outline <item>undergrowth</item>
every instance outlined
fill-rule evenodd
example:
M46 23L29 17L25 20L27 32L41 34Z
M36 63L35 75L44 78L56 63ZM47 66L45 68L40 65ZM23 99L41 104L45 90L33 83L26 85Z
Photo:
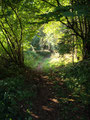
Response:
M72 57L71 59L70 55L67 54L63 56L61 55L58 54L60 53L52 53L50 57L48 57L44 62L43 60L43 65L42 66L44 71L48 73L50 70L53 70L54 72L55 68L56 68L60 66L63 66L71 62L72 61Z
M29 52L29 51L24 53L25 57L25 65L34 69L40 63L43 61L42 68L43 66L43 69L49 77L50 80L55 80L54 82L55 86L54 86L56 90L57 96L59 96L59 101L62 109L60 111L62 118L61 120L70 120L68 119L75 120L89 120L88 113L89 115L90 101L90 81L89 83L90 75L90 60L81 61L74 64L70 63L71 61L72 60L67 57L63 58L62 57L57 55L58 54L51 54L53 55L47 57L47 55L43 56L41 56L41 53L38 54L34 52ZM11 63L6 62L0 65L0 112L0 120L32 120L30 115L30 111L32 108L33 103L33 99L35 99L36 95L36 90L34 89L32 84L28 84L28 86L25 82L25 76L23 68L19 68L18 66ZM58 82L64 83L62 84L64 85L59 85ZM59 81L56 81L56 78L59 78ZM66 58L66 63L65 61ZM68 115L71 114L73 115ZM44 58L44 62L43 60Z
M47 73L48 73L50 79L53 80L51 79L56 80L54 79L59 78L63 84L65 86L59 85L58 85L60 81L56 81L54 82L57 95L58 96L60 97L59 102L60 100L60 105L62 105L62 109L63 107L61 114L63 115L63 119L66 120L72 119L73 120L89 120L89 116L90 112L89 113L90 105L90 80L89 82L90 76L90 61L89 59L87 60L77 62L73 64L72 65L72 61L69 59L65 62L63 58L62 59L62 60L58 57L54 55L44 61L43 66L44 71ZM72 115L68 115L71 114L73 114ZM71 111L70 113L68 112ZM73 115L73 117L71 116Z
M74 119L81 120L87 120L85 119L89 120L89 116L90 112L89 113L90 105L90 80L89 82L90 76L90 60L84 60L86 61L81 61L77 63L73 64L75 65L70 64L70 63L65 66L59 66L59 67L55 69L53 74L57 77L59 77L64 84L64 86L57 85L59 84L57 83L61 81L59 81L54 83L56 87L57 95L58 96L60 97L59 102L60 100L60 106L61 104L63 108L62 113L63 114L65 115L63 117L67 116L65 117L67 118L63 118L66 120L71 119L71 118L68 118L72 115L68 116L66 115L69 115L69 111L71 111L71 114L74 115L74 118L73 116L72 120L76 120ZM75 115L73 114L76 114L76 118Z
M24 70L25 72L24 68L20 68L19 66L14 64L15 63L9 63L8 61L6 62L7 61L2 61L2 64L0 66L0 120L32 120L31 118L30 111L32 108L32 104L33 106L32 102L36 95L36 93L35 88L33 91L33 85L31 84L27 84L26 81L25 75Z
M90 60L86 60L86 61L79 62L73 65L67 65L64 67L60 69L58 70L60 70L59 75L63 80L64 78L65 83L70 90L71 91L72 91L73 96L75 96L79 97L79 100L83 102L85 104L90 104L89 101L90 103L89 98L90 100L90 81L89 83L90 75Z
M30 119L30 113L27 111L31 111L30 110L32 106L32 101L31 103L33 96L34 98L34 93L31 89L30 91L31 87L30 85L29 87L29 91L27 87L26 89L24 82L24 78L22 76L18 76L18 77L11 78L7 78L3 80L0 80L0 120L14 120L16 119L21 120L25 119L23 120L28 120L29 117Z
M43 56L41 56L35 52L31 51L26 51L24 54L24 61L25 65L33 69L35 69L42 60L43 58Z

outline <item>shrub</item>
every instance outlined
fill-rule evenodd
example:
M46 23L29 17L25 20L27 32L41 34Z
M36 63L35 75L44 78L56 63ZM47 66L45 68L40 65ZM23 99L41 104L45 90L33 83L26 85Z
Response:
M28 51L24 53L25 59L24 57L24 62L26 66L28 66L32 68L35 68L39 63L40 61L41 63L42 57L35 52L32 51Z
M33 103L29 101L34 97L34 92L31 90L32 91L28 90L29 89L25 87L24 80L23 76L20 75L20 76L13 78L14 77L10 78L9 78L2 80L0 80L0 120L26 120L30 119L31 120L30 117L30 108L32 104ZM31 87L30 85L29 87Z
M83 61L75 64L76 65L69 65L68 67L68 65L61 70L63 72L59 75L63 74L63 76L62 76L65 80L65 82L67 86L72 92L73 95L75 96L79 96L80 101L82 101L82 103L86 104L90 104L89 102L90 96L90 81L89 83L90 75L90 66L89 68L90 64L90 62L88 59L87 61Z

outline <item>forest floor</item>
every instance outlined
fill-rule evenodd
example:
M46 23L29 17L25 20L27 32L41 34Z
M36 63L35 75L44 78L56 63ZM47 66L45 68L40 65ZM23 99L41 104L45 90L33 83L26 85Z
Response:
M29 65L24 67L24 69L17 66L13 64L5 64L5 68L1 63L0 70L0 109L1 107L0 114L0 120L8 119L9 120L15 120L13 119L20 120L90 120L89 114L90 112L88 108L90 98L88 94L86 94L86 90L84 87L83 83L83 79L85 84L85 76L87 81L88 79L86 78L90 78L89 74L90 68L89 69L90 63L90 62L86 61L77 63L75 65L71 66L70 67L71 63L66 66L62 64L59 65L61 66L50 66L52 65L50 61L52 60L49 56L45 56L45 57L39 60L35 66L38 64L39 65L35 68L36 67L31 68ZM87 90L89 90L89 81L88 80L88 84L86 80L86 85L88 88ZM28 64L30 59L28 57ZM33 60L33 63L37 62ZM78 81L78 86L77 84Z
M59 116L59 103L55 93L55 91L53 87L53 82L48 79L48 76L38 74L40 75L37 85L37 97L33 103L34 107L33 105L33 109L31 113L31 114L33 118L33 120L38 120L36 119L41 120L56 120L56 119L58 120Z
M43 62L41 62L37 67L36 69L38 77L36 78L39 78L35 80L38 80L37 89L37 98L34 102L33 112L31 112L31 114L33 118L33 120L38 120L36 119L41 120L57 120L55 119L60 120L58 119L60 114L59 111L59 102L56 96L56 95L55 91L53 87L54 87L53 81L49 79L49 76L44 74L43 69ZM42 61L44 61L48 58L46 58Z
M39 64L35 69L37 72L42 73L43 71L43 64L45 60L49 58L50 57L46 57L42 60L43 61L39 63Z
M36 87L37 94L36 99L33 100L33 105L32 109L30 113L32 117L32 120L77 120L89 120L88 116L87 118L87 113L84 108L82 104L83 103L78 102L75 98L74 99L70 90L69 92L69 90L64 83L64 80L56 76L55 75L52 71L48 74L44 73L42 66L43 62L41 62L37 67L35 71L35 73L33 73L34 83ZM44 61L46 59L45 57Z

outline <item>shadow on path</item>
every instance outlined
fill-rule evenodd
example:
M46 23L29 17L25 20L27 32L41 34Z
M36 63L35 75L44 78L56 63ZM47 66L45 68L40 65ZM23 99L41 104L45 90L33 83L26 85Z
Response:
M55 90L54 90L53 86L53 82L49 80L48 76L42 75L40 75L39 78L39 80L37 84L37 97L35 101L33 101L34 106L33 107L33 111L32 109L31 115L33 118L33 120L59 120L59 114L60 116L59 109L59 102L56 96Z
M37 94L35 100L34 98L33 103L32 110L30 112L31 117L32 115L32 120L90 120L88 116L87 111L84 106L81 102L82 101L78 101L78 98L74 98L71 90L70 92L66 85L64 80L62 80L59 76L58 78L58 73L53 73L53 71L50 72L49 75L44 73L42 69L42 64L44 63L40 63L39 67L34 71L32 73L30 72L32 76L32 79L31 77L33 84L37 87L35 88L36 94ZM30 81L30 76L29 79Z

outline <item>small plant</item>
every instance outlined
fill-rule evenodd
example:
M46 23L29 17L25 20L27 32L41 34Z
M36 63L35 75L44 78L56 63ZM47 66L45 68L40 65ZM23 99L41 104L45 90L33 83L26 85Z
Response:
M24 57L25 55L24 61L25 65L31 67L33 69L37 67L40 62L41 62L43 57L38 54L35 52L31 51L27 51L26 53L25 51Z
M33 91L32 92L32 88L30 91L31 86L29 86L29 91L27 87L25 87L24 80L23 76L18 76L18 77L3 79L5 80L0 80L0 120L16 120L14 119L20 120L24 119L27 120L31 120L30 116L30 112L29 112L32 106L32 102L31 101L35 95Z

